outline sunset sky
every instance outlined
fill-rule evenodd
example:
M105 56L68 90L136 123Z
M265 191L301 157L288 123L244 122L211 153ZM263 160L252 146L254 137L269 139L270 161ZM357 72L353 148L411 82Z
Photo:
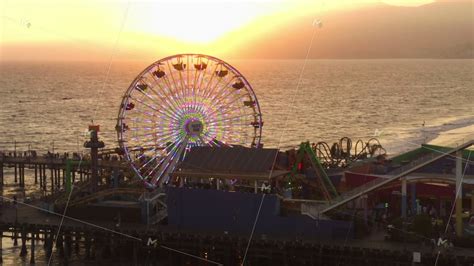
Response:
M356 15L361 13L361 21L367 20L367 9L376 14L382 13L371 8L391 8L395 10L389 24L396 24L398 20L405 21L405 14L395 12L412 12L407 10L424 8L435 2L430 0L387 0L383 1L369 0L335 0L327 1L305 0L252 0L248 1L230 0L192 1L115 1L95 0L71 1L48 0L36 1L14 0L0 0L1 30L1 60L104 60L110 57L113 52L117 59L124 60L143 59L177 53L192 52L213 54L219 56L231 55L239 58L238 53L245 57L255 57L257 52L266 49L265 36L278 40L271 43L282 42L265 57L283 57L284 50L294 48L297 52L290 52L287 57L298 57L307 44L310 34L315 28L311 25L316 18L323 22L321 30L321 47L338 45L339 36L348 35L343 29L329 26L338 25L350 28L360 22ZM461 16L469 17L469 13L458 7L449 14L455 20L457 10L464 12ZM459 23L470 25L472 31L472 19L467 18ZM328 47L321 56L333 56ZM433 16L445 16L436 11ZM289 43L283 45L283 40L288 39ZM432 28L440 26L433 22ZM464 40L459 40L462 46Z

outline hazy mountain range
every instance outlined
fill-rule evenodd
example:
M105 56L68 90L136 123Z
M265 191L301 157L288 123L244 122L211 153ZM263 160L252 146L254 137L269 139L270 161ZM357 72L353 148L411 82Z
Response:
M442 1L418 7L400 7L381 4L354 10L334 12L321 17L323 26L317 30L309 58L474 58L474 20L473 2ZM303 17L293 21L273 33L255 39L234 53L239 56L254 58L304 58L314 29L311 25L312 17Z

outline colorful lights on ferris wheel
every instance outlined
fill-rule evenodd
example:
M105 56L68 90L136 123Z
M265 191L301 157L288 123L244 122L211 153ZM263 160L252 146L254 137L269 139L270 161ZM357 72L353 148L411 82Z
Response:
M118 117L116 128L120 145L136 173L149 187L159 186L170 179L169 175L190 149L196 146L212 146L216 147L238 145L259 147L263 123L258 101L249 83L235 68L223 61L213 57L203 55L185 54L165 58L156 62L148 67L138 75L124 95Z

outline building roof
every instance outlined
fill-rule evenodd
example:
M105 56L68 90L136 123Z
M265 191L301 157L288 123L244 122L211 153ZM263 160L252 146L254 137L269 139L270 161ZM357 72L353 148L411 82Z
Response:
M278 149L249 148L241 147L193 147L182 162L178 165L176 169L171 175L174 176L199 177L237 178L252 179L269 179L273 163L278 152ZM272 171L272 177L284 174L289 171Z

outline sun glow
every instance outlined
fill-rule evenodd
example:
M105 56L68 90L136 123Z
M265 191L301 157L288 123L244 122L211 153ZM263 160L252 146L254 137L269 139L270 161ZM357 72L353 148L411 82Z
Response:
M249 23L254 19L263 13L269 11L267 5L264 6L253 3L226 2L222 3L207 2L203 3L190 2L182 3L145 3L134 6L133 8L131 21L126 23L135 31L170 38L180 41L196 43L208 43L214 41L225 34L233 31Z
M419 6L432 3L436 1L433 0L385 0L381 1L383 2L390 5L399 6Z
M239 58L243 52L251 54L253 49L258 50L258 46L265 46L264 50L276 51L275 44L264 41L274 35L280 34L279 40L285 42L286 36L305 35L312 29L312 21L321 19L325 33L336 42L343 34L336 33L352 22L337 16L344 13L350 14L371 6L379 7L381 3L398 6L418 6L435 2L431 0L335 0L327 1L305 0L113 0L90 0L72 1L50 0L26 0L4 1L0 0L0 9L3 14L0 30L0 54L3 59L18 60L46 59L50 60L67 58L73 60L107 60L113 50L116 60L144 60L181 52L213 54L221 57L231 55Z

